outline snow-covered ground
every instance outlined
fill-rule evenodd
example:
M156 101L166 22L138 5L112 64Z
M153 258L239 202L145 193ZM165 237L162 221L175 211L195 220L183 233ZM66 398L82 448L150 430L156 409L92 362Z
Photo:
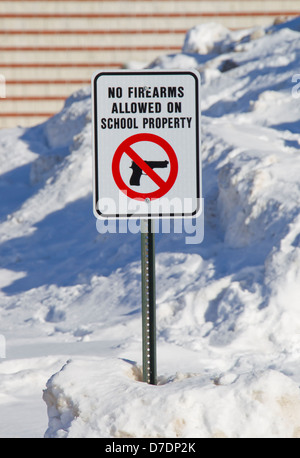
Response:
M186 244L186 234L156 234L158 386L141 383L140 237L135 234L99 234L92 210L91 88L83 89L68 99L63 110L44 124L30 128L0 130L1 205L0 210L0 413L0 437L229 437L300 438L300 86L300 23L298 19L269 28L231 32L216 24L198 26L188 32L180 54L161 57L151 64L151 68L198 68L202 77L202 153L205 235L202 244Z

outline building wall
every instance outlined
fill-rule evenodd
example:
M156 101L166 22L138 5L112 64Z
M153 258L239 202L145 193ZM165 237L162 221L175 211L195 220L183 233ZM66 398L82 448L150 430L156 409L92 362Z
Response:
M279 16L287 17L299 15L299 0L282 1L278 0L241 0L237 1L205 0L81 0L0 0L0 69L1 81L0 104L0 128L18 125L28 126L40 123L61 109L66 97L79 88L90 84L91 76L95 70L102 68L121 68L129 62L136 62L140 65L147 64L160 55L180 51L186 31L197 24L214 21L233 29L270 25ZM4 92L3 79L6 83Z

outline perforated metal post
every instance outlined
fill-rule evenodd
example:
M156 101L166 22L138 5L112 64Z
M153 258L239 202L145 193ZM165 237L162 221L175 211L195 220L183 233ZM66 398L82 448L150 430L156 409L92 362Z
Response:
M149 384L157 385L156 354L156 303L155 280L155 237L154 222L150 220L141 220L141 250L142 272L142 327L143 349L143 380Z

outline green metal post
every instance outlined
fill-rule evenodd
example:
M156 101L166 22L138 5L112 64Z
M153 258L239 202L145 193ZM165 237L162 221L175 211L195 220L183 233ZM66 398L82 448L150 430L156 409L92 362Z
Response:
M154 222L150 220L141 220L141 250L142 272L142 327L143 349L143 380L149 384L157 385L156 354L156 303L155 280L155 239Z

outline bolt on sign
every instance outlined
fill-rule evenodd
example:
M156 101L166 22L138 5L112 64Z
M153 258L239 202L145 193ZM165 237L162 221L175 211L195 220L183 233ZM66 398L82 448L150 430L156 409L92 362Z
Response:
M97 218L127 218L194 217L201 212L200 110L200 75L194 70L142 70L136 71L120 70L118 71L99 71L92 77L93 107L94 162L94 213Z

